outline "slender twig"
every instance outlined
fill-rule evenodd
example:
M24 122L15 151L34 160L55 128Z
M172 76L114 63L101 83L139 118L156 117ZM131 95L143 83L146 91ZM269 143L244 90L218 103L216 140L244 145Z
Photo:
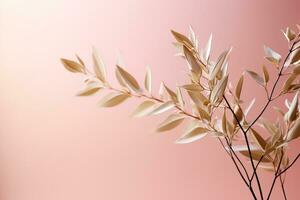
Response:
M243 135L244 135L247 147L250 159L250 160L253 170L259 190L261 198L263 200L263 195L261 186L259 178L255 169L254 163L252 155L250 148L250 146L248 138L246 132L240 122L231 106L225 95L223 95L223 97L226 103L234 117L238 124L238 125L243 133ZM251 182L250 183L251 185Z
M287 196L285 190L284 183L281 175L280 177L280 181L282 190L284 197L285 200L287 200Z
M299 153L290 165L280 172L278 175L279 176L285 172L291 167L292 167L293 163L294 165L295 163L300 156L300 153Z

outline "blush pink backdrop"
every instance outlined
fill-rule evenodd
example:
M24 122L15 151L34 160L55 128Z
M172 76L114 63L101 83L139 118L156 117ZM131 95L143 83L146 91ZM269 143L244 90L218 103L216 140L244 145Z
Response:
M242 182L229 159L215 140L209 137L196 143L185 145L175 145L174 141L181 133L180 129L162 134L154 133L154 127L164 116L139 119L128 118L138 101L131 100L120 106L110 109L98 108L96 104L101 95L85 98L73 96L83 85L83 77L66 72L59 61L59 57L74 58L75 53L80 54L87 63L91 64L91 47L96 46L108 67L109 75L113 80L113 71L118 55L122 54L126 68L142 81L146 64L151 66L156 87L162 79L170 86L182 83L185 79L184 71L186 67L182 59L173 56L175 51L171 43L173 39L169 30L173 29L186 33L189 25L193 26L199 38L200 46L205 43L211 32L214 36L213 47L214 56L230 46L234 47L230 62L230 79L234 83L245 68L258 69L264 63L262 47L265 44L284 54L288 49L280 29L300 22L299 0L283 1L272 0L222 1L210 0L162 1L130 0L124 1L34 0L0 0L0 159L0 182L1 200L121 200L149 200L250 199L249 193ZM299 200L300 167L298 163L288 174L287 190L289 199ZM250 114L253 118L265 100L264 92L249 80L245 93L245 99L257 98L257 108ZM272 199L282 199L281 193L277 187ZM271 174L265 173L265 178L271 178ZM274 116L271 109L268 117ZM297 149L298 144L293 144L293 149Z

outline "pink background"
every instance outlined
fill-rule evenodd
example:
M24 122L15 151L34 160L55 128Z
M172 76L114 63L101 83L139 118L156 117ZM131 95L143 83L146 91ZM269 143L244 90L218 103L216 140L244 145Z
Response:
M173 40L169 30L173 29L186 33L190 24L194 27L202 47L211 32L214 36L213 51L214 56L230 46L234 47L230 63L231 82L235 83L242 71L246 68L258 69L264 61L262 48L265 43L284 55L287 50L286 42L279 30L300 22L299 0L283 1L268 0L222 1L211 0L161 1L131 0L124 1L34 0L0 0L0 7L0 171L1 200L97 200L101 199L114 200L151 200L246 199L250 199L250 195L235 171L233 165L216 140L208 137L201 141L186 145L175 145L173 141L181 134L181 129L162 134L154 134L154 127L164 116L136 119L127 117L139 101L131 100L120 106L110 109L97 108L96 104L101 95L87 98L73 96L83 85L83 77L66 72L59 61L59 57L74 58L75 53L81 55L87 63L91 64L91 47L96 45L109 68L109 74L112 80L114 66L120 51L126 64L126 68L142 81L147 63L151 66L156 87L162 79L170 86L182 83L186 78L182 72L187 68L182 59L173 57L175 50L171 44ZM289 199L299 199L300 164L297 164L288 174L287 190ZM257 112L265 100L264 92L249 79L245 96L246 100L257 97ZM273 199L281 199L281 192L276 188ZM271 178L271 174L265 173L266 179ZM255 116L255 110L250 116ZM294 149L300 144L294 144Z

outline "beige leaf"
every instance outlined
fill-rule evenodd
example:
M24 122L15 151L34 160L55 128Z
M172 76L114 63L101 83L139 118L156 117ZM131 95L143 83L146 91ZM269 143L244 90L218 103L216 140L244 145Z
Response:
M172 101L168 101L168 102L163 103L155 109L150 113L148 114L151 115L155 115L160 114L169 110L175 106L173 102Z
M253 160L259 161L260 160L262 156L264 156L265 153L261 150L251 150L251 155ZM239 151L241 154L245 156L250 158L250 155L248 150L244 150L246 151ZM266 156L260 161L263 162L272 162L272 160L267 156Z
M102 88L103 88L103 86L96 82L89 82L86 87L86 88L81 91L76 95L81 96L88 96L93 94L97 92Z
M300 118L298 118L295 122L293 126L290 130L287 135L287 141L290 141L299 137L300 135Z
M266 46L264 46L265 56L266 59L273 63L277 65L279 64L281 60L281 56L276 52L270 48Z
M176 94L180 108L183 109L185 104L181 91L179 87L177 87L176 90Z
M290 89L293 83L297 76L298 75L292 74L291 74L287 80L285 82L283 86L282 92L283 91L284 92L288 92Z
M236 87L235 92L235 96L236 94L237 99L240 99L240 97L243 85L244 78L243 75L242 75L239 80Z
M106 71L105 66L103 61L100 57L98 53L96 48L94 46L93 48L93 54L92 52L93 62L94 71L95 73L97 78L104 83L106 83Z
M206 136L209 132L210 131L206 128L202 127L196 127L188 131L183 135L175 142L178 144L185 144L189 143L194 142L201 139Z
M211 102L214 104L218 102L223 99L223 95L227 85L228 79L228 75L226 76L220 80L217 84L213 89L211 93Z
M294 50L291 55L291 64L295 64L294 65L300 64L300 48L299 48L295 50Z
M180 114L173 114L169 116L158 126L159 127L155 130L158 132L161 132L170 130L176 127L184 120L185 116L186 115Z
M256 81L259 85L264 86L264 79L259 75L255 72L247 70L246 72Z
M171 30L171 34L172 33L174 37L177 41L178 42L186 46L190 49L194 48L193 47L193 45L191 41L185 36L184 35L173 30Z
M116 69L115 71L115 75L117 79L117 80L121 86L126 87L126 84L121 75L119 70Z
M224 108L222 119L222 128L223 132L227 134L227 122L226 111Z
M256 100L255 97L249 104L247 108L245 109L244 113L245 117L246 117L253 106Z
M199 63L196 59L192 52L187 48L184 45L183 50L184 54L187 61L189 65L190 71L191 69L194 73L198 74L201 74L202 70L201 72L201 67Z
M209 59L211 50L212 42L212 34L211 34L208 40L204 49L203 50L203 57L207 62Z
M189 84L181 86L183 88L187 90L188 91L194 92L198 92L203 91L204 88L201 86L197 84Z
M158 94L160 98L160 99L164 99L164 84L165 83L161 82L159 88Z
M121 67L117 65L117 69L119 72L122 78L129 88L134 91L138 93L142 92L141 91L140 87L138 83L134 77L122 68Z
M164 87L169 96L174 103L177 103L178 101L176 93L169 88L164 84Z
M135 117L139 117L146 116L151 113L154 109L155 107L155 103L152 101L147 101L149 100L142 102L134 111L131 116Z
M85 65L82 59L76 54L77 55L75 55L79 63L83 66L85 66Z
M61 57L61 61L65 68L69 71L75 73L83 73L84 71L84 66L79 63L78 63L74 61L62 58Z
M289 111L286 113L285 118L288 122L292 122L293 121L297 118L298 106L298 92L297 92L293 99L293 100L289 108Z
M261 150L265 150L266 145L266 141L264 139L258 132L253 129L251 129L251 131L252 137L254 141L261 149Z
M128 98L130 97L130 95L125 93L110 93L100 100L99 105L99 106L106 107L112 107L118 105L123 102Z
M224 52L219 56L217 61L213 67L210 73L210 75L209 79L212 80L214 79L223 67L227 62L229 55L231 51L231 47L230 49Z
M287 27L285 31L282 31L284 35L289 42L295 39L296 35L296 33L288 27Z
M268 83L269 79L269 74L267 69L264 65L262 66L263 70L264 80L265 85Z
M146 73L144 85L145 85L145 89L151 94L152 90L152 74L150 69L148 66Z
M300 73L300 65L297 66L293 69L293 73L297 75L299 75Z

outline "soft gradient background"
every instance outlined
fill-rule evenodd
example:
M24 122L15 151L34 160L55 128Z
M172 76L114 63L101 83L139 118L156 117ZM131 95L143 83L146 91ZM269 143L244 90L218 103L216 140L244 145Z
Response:
M186 33L190 24L194 27L202 46L212 32L214 36L213 51L215 56L230 45L234 47L230 63L231 82L235 83L242 71L246 68L258 69L264 61L262 48L265 43L284 55L287 50L287 43L279 30L299 22L299 0L283 1L272 0L224 1L209 0L161 1L133 0L121 1L37 0L0 0L0 164L0 175L1 200L121 200L151 200L250 199L250 195L240 179L231 162L216 141L210 138L188 145L175 145L173 141L181 134L180 129L163 134L154 133L154 127L164 116L140 119L132 119L127 116L139 101L133 99L118 107L110 109L100 109L95 104L100 97L81 98L73 96L83 85L83 77L66 72L59 61L59 57L74 58L75 53L81 55L87 63L91 64L91 46L97 46L108 67L112 80L114 64L121 53L127 69L142 81L144 76L145 66L149 64L152 68L156 85L163 79L169 85L181 84L186 78L182 71L187 69L182 59L173 57L175 51L171 43L173 39L169 31L173 29ZM300 164L297 164L288 174L287 190L289 199L299 199ZM257 108L250 114L253 118L265 100L264 92L249 80L245 94L245 99L257 98ZM273 199L281 199L281 193L277 187ZM269 117L274 118L274 113L269 109ZM299 142L292 148L299 150ZM271 178L270 174L265 174L265 178Z

